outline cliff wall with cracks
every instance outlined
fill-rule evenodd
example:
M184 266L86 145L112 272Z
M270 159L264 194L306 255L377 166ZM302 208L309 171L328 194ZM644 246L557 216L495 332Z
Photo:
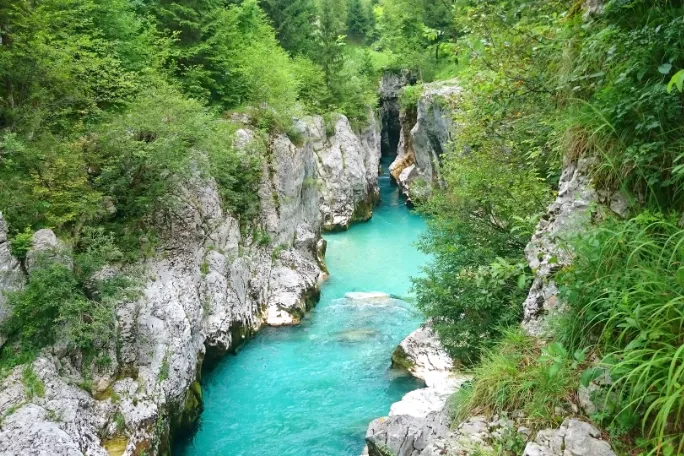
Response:
M402 109L400 115L401 129L396 158L390 166L390 173L408 199L425 199L430 195L432 188L442 186L439 169L441 158L453 136L457 133L453 120L453 114L458 105L458 96L462 91L456 79L422 85L422 91L414 109Z
M342 115L333 116L329 121L332 125L327 126L323 118L318 116L307 119L307 123L311 136L311 142L316 159L317 177L321 193L320 209L323 217L323 229L327 231L346 230L353 222L366 221L372 216L373 208L379 200L378 179L380 156L380 128L374 112L369 115L370 122L366 129L358 135L354 133L347 118Z
M30 367L45 388L41 395L32 394L24 385L25 366L18 366L0 383L0 455L148 455L169 453L171 432L191 425L201 412L202 396L199 380L202 365L206 357L216 358L233 349L263 325L294 325L317 300L325 246L320 234L326 216L351 221L357 204L377 192L377 162L379 158L379 135L375 122L362 138L355 135L345 118L337 119L334 138L325 138L321 117L299 121L295 125L305 139L302 145L296 145L283 134L272 138L260 188L261 212L253 229L241 230L237 219L223 211L216 183L197 178L181 184L173 198L178 201L162 237L163 252L140 265L145 272L141 299L117 306L117 338L109 348L110 365L82 372L58 345L44 349ZM0 215L0 287L4 290L20 289L26 279L19 263L8 250L5 222ZM62 247L48 229L35 233L33 252L58 250ZM238 130L236 145L245 146L256 138L249 129ZM324 158L345 156L343 172L336 172ZM1 293L0 312L8 312ZM44 237L55 240L52 244L38 241ZM330 211L318 209L323 200ZM352 191L342 191L345 184L351 185Z

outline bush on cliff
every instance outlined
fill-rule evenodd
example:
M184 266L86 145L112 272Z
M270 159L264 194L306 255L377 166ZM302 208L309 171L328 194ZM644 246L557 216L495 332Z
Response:
M121 261L124 254L116 247L113 237L100 229L86 229L80 239L71 265L68 260L68 252L55 252L57 257L48 251L37 255L26 286L23 290L7 293L7 303L11 312L8 319L0 325L0 332L8 339L0 351L0 376L15 365L29 361L41 348L60 341L69 352L80 352L88 360L96 359L100 362L106 362L107 349L115 339L115 303L125 299L136 299L137 293L134 280L127 273L113 269L103 273L105 266Z

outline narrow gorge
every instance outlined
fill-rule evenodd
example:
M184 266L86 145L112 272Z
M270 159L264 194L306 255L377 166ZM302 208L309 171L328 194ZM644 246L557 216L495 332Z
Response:
M423 321L410 298L410 277L418 274L426 259L414 246L426 226L420 216L409 211L389 169L396 156L396 149L381 155L381 126L373 112L368 126L357 135L343 115L307 118L294 124L305 141L297 145L284 135L270 137L259 192L261 211L258 223L246 232L220 205L215 183L197 176L182 184L171 224L163 237L165 256L141 263L145 279L141 299L117 307L118 340L110 347L113 363L104 368L90 366L87 380L79 361L59 353L59 347L44 351L31 367L46 389L43 396L30 396L23 385L21 365L2 382L0 409L4 416L0 444L10 454L34 453L112 455L158 454L169 452L191 455L231 452L235 454L297 454L304 444L327 454L359 455L367 422L385 412L389 405L420 385L400 370L389 370L391 350ZM31 259L45 254L60 262L68 247L49 230L36 231L25 261L15 260L6 242L2 243L2 285L5 290L21 289L31 271ZM235 133L235 146L246 151L260 140L247 124ZM388 96L396 99L400 84Z
M684 456L684 20L684 2L665 0L0 0L0 456Z

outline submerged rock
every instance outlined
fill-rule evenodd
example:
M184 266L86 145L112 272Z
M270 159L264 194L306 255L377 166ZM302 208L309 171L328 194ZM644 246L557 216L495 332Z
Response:
M383 292L349 292L345 294L345 298L351 300L357 301L376 302L384 302L389 301L392 297L388 294Z
M381 333L375 329L371 328L356 328L337 332L333 334L336 339L342 342L354 343L363 342L378 337Z

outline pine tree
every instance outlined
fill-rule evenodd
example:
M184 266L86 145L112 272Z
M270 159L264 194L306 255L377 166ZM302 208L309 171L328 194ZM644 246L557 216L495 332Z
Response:
M314 49L311 38L314 32L314 25L316 17L316 6L313 0L261 0L260 4L272 22L274 28L278 39L281 44L290 54L295 55L302 54L307 55L311 55Z
M367 10L363 5L361 0L347 0L347 29L350 36L359 39L364 39L369 31L369 19L367 15Z
M320 7L317 31L317 42L318 46L316 59L323 69L327 86L333 92L336 85L334 80L343 64L343 57L344 35L346 27L346 9L344 0L320 0L319 9Z

